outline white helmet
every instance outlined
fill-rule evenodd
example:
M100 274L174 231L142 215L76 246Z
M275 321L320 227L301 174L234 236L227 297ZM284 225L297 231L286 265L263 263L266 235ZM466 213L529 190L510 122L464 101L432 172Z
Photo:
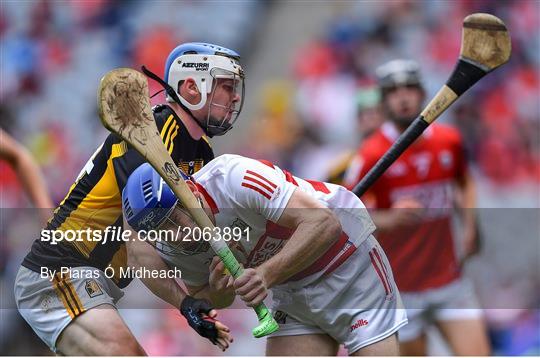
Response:
M185 43L175 48L168 56L165 67L165 82L171 86L176 93L182 107L189 112L203 108L208 101L211 106L217 106L227 110L226 115L222 118L212 118L209 109L205 124L201 120L194 117L209 136L222 135L231 129L242 109L245 89L244 82L244 72L239 62L240 57L235 51L216 45L205 43ZM213 95L208 100L208 96L215 88L220 79L232 80L233 96L239 97L230 104L224 104L214 103ZM201 95L199 103L191 104L178 93L179 83L191 77L195 82ZM167 101L175 103L175 99L168 94Z

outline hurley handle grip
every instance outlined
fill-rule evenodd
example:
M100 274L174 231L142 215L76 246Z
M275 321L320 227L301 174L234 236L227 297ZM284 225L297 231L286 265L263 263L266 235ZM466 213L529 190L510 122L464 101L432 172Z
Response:
M264 303L261 303L254 308L260 324L252 330L252 333L255 338L260 338L268 335L278 330L279 326ZM235 279L242 275L244 271L243 267L239 263L227 245L225 245L217 251L217 253L227 269Z

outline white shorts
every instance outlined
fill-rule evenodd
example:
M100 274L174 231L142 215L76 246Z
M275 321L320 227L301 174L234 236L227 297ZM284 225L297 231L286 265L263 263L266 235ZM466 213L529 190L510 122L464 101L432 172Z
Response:
M40 273L35 272L21 265L16 278L14 290L17 307L20 313L36 333L49 347L52 351L56 352L56 341L63 330L71 321L84 312L99 305L106 304L111 305L116 308L115 303L123 296L123 292L101 271L92 267L77 267L70 269L70 273L62 276L58 274L53 277L42 277Z
M360 349L390 336L407 323L406 315L385 254L374 237L370 235L344 263L331 273L318 279L314 282L303 287L285 284L273 288L273 312L280 329L271 336L288 336L314 334L327 334L344 346L351 355Z
M444 286L438 288L420 292L401 292L403 302L407 310L409 324L400 331L399 339L404 342L413 340L422 335L430 324L435 321L463 320L472 319L476 319L482 317L482 311L477 300L472 283L466 279L460 278Z

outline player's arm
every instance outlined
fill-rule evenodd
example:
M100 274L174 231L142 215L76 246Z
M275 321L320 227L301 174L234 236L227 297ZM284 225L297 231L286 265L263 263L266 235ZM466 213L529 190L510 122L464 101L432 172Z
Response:
M246 269L243 275L233 282L236 292L248 306L253 306L261 302L266 298L268 289L285 281L295 274L307 268L329 249L332 244L338 239L342 231L341 225L331 210L323 206L318 202L300 190L295 190L281 216L277 222L279 225L295 229L294 233L284 246L281 251L255 269Z
M267 294L267 289L283 282L295 274L306 268L314 262L336 241L341 233L341 226L338 220L330 210L286 180L282 172L278 168L273 168L256 161L245 158L240 160L227 172L229 185L227 189L230 196L235 199L230 203L243 209L256 212L270 221L295 230L280 252L258 267L246 269L242 275L234 281L235 292L251 307L263 301Z
M480 251L480 241L476 211L476 187L474 179L470 173L465 172L458 182L461 193L461 201L458 201L462 221L464 237L464 260Z
M370 215L377 229L378 233L410 228L420 224L422 220L425 209L421 203L413 198L406 198L393 203L392 208L388 209L376 209L370 210ZM369 204L365 204L369 208Z
M137 235L134 235L135 231L131 229L128 223L124 219L124 228L132 232L131 237L126 243L128 262L128 266L136 269L141 268L145 268L149 270L169 270L169 268L153 247L146 241L138 239ZM162 278L158 279L145 277L144 276L140 279L151 292L176 308L180 309L181 304L186 294L174 278Z
M142 276L141 280L150 291L174 307L180 310L192 328L198 333L220 347L223 351L227 349L232 341L229 328L219 321L215 321L218 312L206 301L189 296L180 286L174 278L151 278ZM134 269L141 268L145 268L148 270L170 270L167 265L152 246L144 240L140 240L124 219L124 228L129 229L132 234L126 243L128 258L128 265Z
M4 131L0 129L0 158L6 160L14 169L24 189L29 196L34 206L38 208L52 208L53 204L46 187L44 179L39 168L26 148L21 145Z
M233 280L232 275L228 274L222 261L215 255L210 265L209 283L199 286L194 286L186 284L189 294L197 298L205 299L211 302L215 308L219 309L229 307L233 303L236 296L233 286Z
M279 225L291 228L296 230L280 252L262 264L258 268L269 288L282 283L292 276L310 266L336 242L342 232L341 224L332 211L307 194L300 190L295 190L278 222Z

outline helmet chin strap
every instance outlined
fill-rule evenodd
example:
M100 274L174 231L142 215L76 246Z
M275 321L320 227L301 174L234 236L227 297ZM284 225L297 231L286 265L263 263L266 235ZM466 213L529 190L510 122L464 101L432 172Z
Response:
M158 76L149 70L143 65L141 68L144 74L157 82L162 85L168 95L185 111L196 121L200 128L204 131L207 136L211 138L214 134L209 131L207 127L202 125L199 121L193 114L189 108L182 103L175 90L167 83Z

